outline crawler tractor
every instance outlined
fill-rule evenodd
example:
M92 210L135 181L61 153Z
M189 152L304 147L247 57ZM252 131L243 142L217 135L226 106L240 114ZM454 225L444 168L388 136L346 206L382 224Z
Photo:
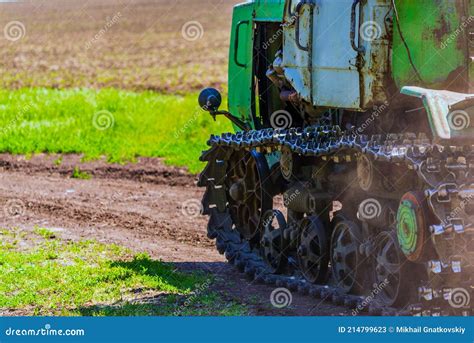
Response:
M218 251L255 281L276 285L348 306L357 313L367 310L373 314L470 315L472 311L474 276L474 0L254 0L234 7L229 60L229 111L219 110L221 96L216 89L204 89L199 97L199 104L214 117L221 115L232 121L236 132L211 137L201 160L208 163L200 176L199 185L206 188L202 203L204 214L209 216L208 235L215 240Z

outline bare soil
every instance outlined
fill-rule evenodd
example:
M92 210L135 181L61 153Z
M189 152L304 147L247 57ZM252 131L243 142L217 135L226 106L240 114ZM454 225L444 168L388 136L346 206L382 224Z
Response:
M228 299L235 300L247 305L251 315L350 315L350 310L294 293L292 295L292 305L282 309L273 308L270 302L270 295L274 288L266 285L255 285L231 266L225 263L225 259L214 249L214 242L206 237L206 218L198 214L195 207L202 196L202 190L195 186L197 176L188 174L184 169L166 167L158 159L139 159L136 164L112 165L103 161L81 162L81 157L77 155L63 156L61 164L55 163L59 156L36 155L29 159L3 154L0 159L0 227L19 227L25 230L32 230L36 225L55 230L61 238L67 240L94 239L104 243L116 243L136 251L146 251L154 258L173 263L179 268L186 270L202 270L217 276L212 288ZM77 179L71 177L75 166L92 176L89 180Z
M41 87L56 88L89 87L97 88L110 87L134 90L150 90L162 92L182 93L199 90L204 86L221 87L226 81L227 75L226 70L230 32L232 7L241 0L106 0L82 1L42 0L0 3L0 71L2 75L0 82L1 88Z

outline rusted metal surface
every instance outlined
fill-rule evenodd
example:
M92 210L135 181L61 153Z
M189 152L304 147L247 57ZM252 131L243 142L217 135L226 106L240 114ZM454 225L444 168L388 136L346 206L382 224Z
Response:
M393 67L393 76L398 87L409 85L442 90L447 90L464 93L468 93L472 87L469 73L471 61L469 51L469 28L474 22L474 18L469 13L473 8L471 0L458 0L454 1L440 0L396 0L398 10L400 31L395 25L393 37L393 51L392 55ZM401 39L403 34L405 42Z
M286 5L284 30L283 65L286 77L302 100L316 107L342 108L359 111L367 109L377 103L383 103L387 99L386 90L384 86L389 63L389 50L390 26L385 23L387 17L391 17L390 0L372 0L356 3L352 0L341 1L313 1L314 8L312 12L309 5L298 8L298 1L287 1ZM301 49L312 41L311 49Z
M469 58L468 62L470 62L469 71L469 93L474 93L474 1L471 1L470 14L470 23L468 31L469 45Z
M468 140L472 140L472 126L474 123L474 94L465 94L448 91L442 91L426 89L418 87L405 87L401 90L403 94L420 98L423 101L434 136L435 141L440 141L453 139Z

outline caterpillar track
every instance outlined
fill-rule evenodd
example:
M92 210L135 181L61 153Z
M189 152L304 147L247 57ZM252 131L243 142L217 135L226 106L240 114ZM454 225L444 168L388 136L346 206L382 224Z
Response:
M216 241L217 250L254 281L286 288L349 307L354 313L367 312L373 315L472 315L470 301L473 295L474 229L473 225L474 169L473 146L434 145L424 134L388 134L367 136L355 131L343 131L337 126L309 126L305 128L251 130L212 136L208 142L210 149L202 153L201 161L208 163L199 179L198 186L207 188L202 201L204 215L209 215L208 236ZM284 194L287 219L273 205L274 196ZM320 241L318 259L312 259L307 251L316 236ZM275 154L281 154L280 162L269 168L265 162ZM340 232L342 238L357 237L352 243L344 245L335 232ZM372 201L377 204L376 211L363 207ZM279 230L269 225L269 220L277 218ZM340 201L341 207L334 206L336 201Z

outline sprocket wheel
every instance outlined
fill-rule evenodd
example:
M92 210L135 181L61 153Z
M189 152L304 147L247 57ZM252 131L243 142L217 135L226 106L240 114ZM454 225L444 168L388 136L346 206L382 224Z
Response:
M229 193L228 202L231 217L238 232L247 240L259 239L259 229L264 213L272 208L272 198L269 191L269 176L268 166L263 155L253 151L236 151L231 157L228 162L226 183L226 187Z
M300 232L299 245L297 252L298 264L303 275L310 283L323 283L328 279L329 248L328 239L326 230L317 216L310 216L303 219L301 223Z
M360 228L355 222L351 221L343 215L339 214L333 220L334 226L331 239L331 268L338 287L348 293L358 293L363 289L364 277L362 262L364 258L359 251L359 247L362 242L362 233Z
M270 210L265 213L262 223L263 223L263 234L261 242L261 249L263 258L273 273L279 273L283 271L287 265L288 260L285 254L285 248L283 236L283 231L287 225L283 213L277 210Z

